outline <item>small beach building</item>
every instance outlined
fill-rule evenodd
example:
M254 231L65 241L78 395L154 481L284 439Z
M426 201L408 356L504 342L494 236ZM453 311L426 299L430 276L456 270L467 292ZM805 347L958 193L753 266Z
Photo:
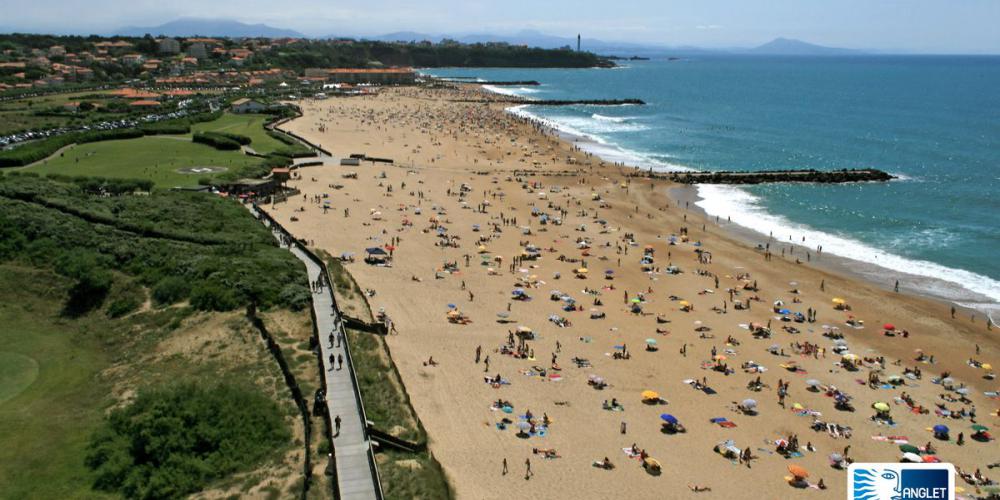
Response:
M258 101L247 98L241 98L232 102L230 108L232 112L240 114L245 113L255 113L262 112L267 109L268 106Z

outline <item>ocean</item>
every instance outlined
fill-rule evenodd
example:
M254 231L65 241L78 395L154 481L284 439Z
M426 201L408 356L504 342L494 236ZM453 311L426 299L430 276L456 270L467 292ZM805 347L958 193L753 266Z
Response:
M926 56L807 57L699 56L676 60L624 61L615 69L430 69L423 73L446 77L472 77L484 80L538 80L541 86L491 87L493 91L538 99L638 98L648 102L646 106L516 106L509 111L544 121L565 133L585 138L589 149L605 159L658 170L752 170L802 168L829 169L874 167L900 177L892 182L835 185L775 184L747 187L699 186L697 205L707 213L756 232L758 241L789 241L850 260L847 268L889 287L899 278L901 289L929 295L1000 316L1000 91L1000 57Z

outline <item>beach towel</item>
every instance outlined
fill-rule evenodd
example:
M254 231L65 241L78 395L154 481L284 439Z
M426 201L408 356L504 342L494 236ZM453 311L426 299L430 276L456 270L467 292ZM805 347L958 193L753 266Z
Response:
M633 453L632 448L630 447L624 447L626 448L622 448L622 450L625 454L627 456L630 458L634 458L638 459L640 457L640 453Z
M737 426L738 425L734 422L730 421L719 422L720 427L727 428L736 428Z
M710 421L712 423L719 423L726 422L728 418L722 417L711 418Z

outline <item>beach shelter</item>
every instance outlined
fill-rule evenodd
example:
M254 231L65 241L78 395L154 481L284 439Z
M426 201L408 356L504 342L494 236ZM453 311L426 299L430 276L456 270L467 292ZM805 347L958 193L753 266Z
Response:
M670 414L665 413L660 415L661 420L662 420L668 424L675 425L679 423L677 418Z
M386 251L379 247L368 247L370 248L366 248L365 252L370 255L379 255L383 256L388 254Z
M904 444L899 446L900 451L904 453L912 453L919 454L921 450L917 447L913 445L908 444Z
M641 396L643 400L658 400L660 396L657 392L650 390L646 390L641 393Z
M787 467L788 471L797 479L804 479L809 477L808 471L802 467L798 465L793 464L789 464Z

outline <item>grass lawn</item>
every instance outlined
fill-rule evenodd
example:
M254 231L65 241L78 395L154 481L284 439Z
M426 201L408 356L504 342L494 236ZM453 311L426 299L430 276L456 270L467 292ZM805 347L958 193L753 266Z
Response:
M239 114L225 113L220 119L209 122L199 123L192 126L193 132L204 132L208 131L232 133L246 136L251 138L250 148L261 154L267 154L286 145L268 135L263 127L264 123L273 116L261 114Z
M104 498L101 493L90 491L92 477L82 460L89 437L101 421L103 404L108 399L108 388L96 375L110 363L92 336L84 335L76 323L59 320L60 297L45 296L54 293L51 282L64 280L48 273L5 265L0 268L0 335L0 431L0 496L7 498Z
M261 159L245 155L238 151L220 151L206 145L191 142L189 138L180 136L147 136L142 138L91 143L73 146L60 155L25 169L42 174L55 173L70 175L152 179L159 187L196 186L199 178L213 176L209 173L180 173L179 169L194 167L224 167L228 169L261 163Z

